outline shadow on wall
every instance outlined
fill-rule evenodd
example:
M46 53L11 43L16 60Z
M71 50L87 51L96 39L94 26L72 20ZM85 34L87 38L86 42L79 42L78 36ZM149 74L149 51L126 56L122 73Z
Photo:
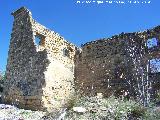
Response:
M96 93L103 93L107 97L111 95L119 96L123 95L127 95L127 97L133 97L139 100L144 104L148 104L148 101L155 99L155 94L158 89L154 85L158 84L159 74L160 67L157 59L160 58L159 54L160 40L160 26L155 27L155 28L141 32L129 33L123 33L119 35L116 35L112 37L107 39L103 39L86 43L82 47L82 52L77 55L76 67L75 72L77 90L80 90L83 94L91 96L96 95Z
M46 86L44 73L46 69L49 64L49 60L47 58L47 51L45 50L36 52L38 51L34 42L34 36L32 28L32 24L31 13L25 8L23 7L11 14L13 15L15 19L13 24L13 28L11 36L10 46L9 53L6 70L6 80L4 85L3 98L3 102L16 105L22 108L31 109L35 110L42 109L42 100L43 92L42 88Z
M72 93L74 93L74 58L76 46L72 44L67 41L57 33L48 29L35 21L32 17L30 11L23 7L11 14L15 17L12 31L10 44L9 55L7 63L6 74L6 81L4 91L4 97L3 101L7 103L17 104L19 107L28 109L37 110L50 110L54 108L63 107L66 103L67 99L71 98Z

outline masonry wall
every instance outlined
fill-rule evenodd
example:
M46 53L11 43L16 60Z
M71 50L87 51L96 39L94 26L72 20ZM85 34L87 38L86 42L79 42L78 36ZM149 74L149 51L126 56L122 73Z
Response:
M149 73L147 66L152 58L159 58L159 51L156 52L155 48L148 49L146 45L147 40L153 38L160 39L160 30L158 26L154 28L143 32L131 33L123 33L119 35L116 35L111 38L107 39L103 39L90 42L87 43L82 46L82 50L77 54L76 58L76 67L75 71L76 77L75 81L77 89L79 93L91 96L95 95L98 93L103 93L104 96L108 96L113 95L118 96L124 94L124 92L129 92L130 96L135 96L138 94L135 88L138 80L140 81L142 76L140 74L137 70L141 70L145 71L146 75L146 79ZM158 81L153 78L155 78L155 74L151 75L149 79L156 85ZM155 47L159 48L159 45ZM143 84L147 84L146 82Z
M96 95L98 93L103 93L104 96L116 95L117 96L124 94L124 92L129 91L130 96L135 96L139 95L136 90L138 81L140 85L142 78L141 70L145 73L143 76L147 81L151 81L153 93L159 90L159 73L153 74L155 73L150 74L149 63L150 60L156 58L160 58L159 50L160 46L160 27L158 26L152 29L143 32L127 33L122 33L107 39L102 39L86 43L80 48L70 43L57 33L48 29L34 20L29 10L23 7L13 13L14 19L13 27L11 36L10 47L8 55L8 60L6 70L6 81L3 94L3 102L16 104L20 107L35 110L48 110L57 109L62 107L66 107L74 95L76 89L77 94L92 96ZM158 41L158 45L149 49L146 45L147 40L155 37ZM37 39L41 40L37 44ZM148 84L145 80L144 84ZM149 89L147 87L143 90Z
M78 61L77 59L76 73L79 73L79 76L76 76L76 84L78 85L78 89L84 94L92 96L92 95L96 95L98 93L102 93L105 95L103 96L108 96L112 95L116 87L117 90L119 85L119 87L123 86L125 80L127 76L126 75L128 71L127 70L127 60L125 54L125 40L111 39L107 39L109 40L100 40L85 44L82 48L82 52L78 55L79 59Z
M67 102L73 97L75 91L74 90L74 60L75 50L77 49L76 46L68 42L62 37L57 33L51 31L47 29L46 28L35 21L33 21L33 32L35 36L37 35L41 35L43 36L45 40L37 46L37 50L39 51L43 51L45 49L47 52L47 58L50 62L46 69L45 73L44 71L46 87L41 89L43 89L43 93L42 100L44 104L45 108L46 106L48 110L50 110L54 108L59 108L63 106L67 106Z
M74 56L76 47L72 44L68 42L62 37L58 34L53 31L51 31L45 27L36 22L32 17L30 11L23 7L11 14L14 16L14 22L11 37L10 47L9 52L6 73L7 78L5 86L3 101L7 103L11 103L16 104L21 107L36 110L50 110L62 107L66 105L68 101L74 93ZM40 38L40 42L36 43L36 38Z

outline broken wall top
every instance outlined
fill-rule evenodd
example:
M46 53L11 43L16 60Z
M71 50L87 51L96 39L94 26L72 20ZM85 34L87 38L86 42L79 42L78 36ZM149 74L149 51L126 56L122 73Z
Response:
M129 39L134 39L138 38L139 39L144 39L142 40L147 41L149 39L154 38L154 37L158 39L159 38L160 38L159 34L158 34L160 31L160 26L158 26L154 27L155 28L144 30L146 31L138 32L126 33L122 32L121 34L115 35L110 38L104 38L89 42L86 43L81 46L84 47L88 45L99 44L97 43L101 43L105 42L104 43L109 41L114 42L118 42L119 40L123 40L127 41Z

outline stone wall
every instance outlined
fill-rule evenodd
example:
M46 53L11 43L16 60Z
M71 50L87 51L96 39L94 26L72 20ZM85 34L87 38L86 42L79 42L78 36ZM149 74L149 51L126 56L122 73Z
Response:
M6 77L7 75L4 93L4 98L3 98L5 102L19 105L21 107L36 110L46 110L44 109L50 110L53 108L59 108L66 105L67 101L74 93L74 57L76 46L75 46L67 41L62 37L58 34L53 31L51 31L38 23L32 18L30 11L23 7L11 14L14 16L14 22L11 37L10 47L9 51L8 60L6 71ZM36 39L40 40L37 44Z
M69 101L73 97L75 90L79 94L90 96L94 96L98 93L103 93L104 96L114 95L119 96L128 91L129 96L138 96L143 97L150 93L150 87L153 88L151 93L156 93L160 86L159 77L160 77L159 73L151 73L150 60L156 58L160 58L159 50L160 46L160 25L152 29L141 32L129 33L122 33L107 39L102 39L86 43L80 49L67 41L57 33L48 29L37 22L32 17L30 11L23 7L12 13L14 20L8 56L8 60L6 70L6 80L3 95L3 102L16 104L20 107L36 110L50 110L67 106ZM150 48L147 45L148 40L153 38L157 39L157 45ZM147 91L146 94L142 95L142 90ZM141 87L137 86L137 82Z
M138 94L135 87L135 84L142 79L139 70L142 69L145 74L146 79L150 73L150 67L147 68L147 65L149 65L149 61L153 58L159 58L159 51L157 51L160 46L158 40L158 45L149 49L146 44L148 39L157 38L155 39L160 40L160 28L159 26L152 29L141 32L129 33L121 33L120 35L116 35L110 38L106 39L102 39L86 43L82 46L82 50L76 55L76 60L75 77L76 88L79 92L79 93L91 96L95 95L98 93L102 93L106 96L114 95L118 96L124 94L124 92L128 92L131 96L135 96ZM155 76L159 78L156 74L152 74L149 78L152 82L152 86L158 82L154 81ZM148 84L145 80L144 84Z

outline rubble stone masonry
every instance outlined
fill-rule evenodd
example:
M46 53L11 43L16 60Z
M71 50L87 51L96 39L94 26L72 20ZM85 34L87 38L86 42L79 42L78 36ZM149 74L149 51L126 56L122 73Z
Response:
M24 7L23 7L12 13L14 17L13 29L12 30L10 45L6 70L6 81L3 93L3 102L12 104L11 103L19 105L20 107L35 110L50 110L67 106L68 102L76 93L89 96L93 96L99 93L103 93L104 96L109 96L113 94L117 95L121 91L131 91L132 95L136 94L134 90L134 82L138 78L134 76L138 76L135 69L137 67L144 67L144 71L148 69L146 67L151 59L160 57L159 50L160 28L159 26L143 32L129 33L123 33L107 39L102 39L86 43L80 49L67 41L57 33L48 29L35 21L32 17L31 12ZM148 49L146 45L147 39L157 38L158 44L155 48ZM151 79L157 79L154 83L159 84L158 79L157 75L150 74ZM128 80L130 80L131 84L127 84ZM139 63L139 58L141 58Z
M57 33L48 29L35 21L32 17L30 11L23 7L13 13L14 19L9 52L8 62L6 70L7 81L6 86L4 90L4 101L8 103L18 104L21 107L36 110L40 109L44 110L45 109L50 110L53 108L58 108L64 106L74 93L74 58L76 46L72 44L67 41ZM40 39L39 43L36 43L36 39Z
M150 86L152 89L152 93L153 93L160 88L159 79L159 72L151 73L151 69L154 69L150 65L150 61L154 59L160 59L160 50L159 52L160 44L160 26L155 27L155 28L141 32L129 33L123 33L119 34L107 39L106 38L94 41L89 42L83 45L81 51L76 55L75 70L75 85L80 94L90 96L94 96L98 93L103 93L104 96L110 96L112 95L119 96L124 94L124 92L129 92L129 96L135 97L137 95L137 91L135 89L138 82L144 78L144 83L139 83L145 85L143 86L147 86L147 82L149 81L153 84ZM147 45L149 40L153 40L151 39L156 39L157 45L150 48L149 49ZM157 88L153 87L157 85ZM145 81L146 78L148 81ZM139 71L144 71L142 72Z

